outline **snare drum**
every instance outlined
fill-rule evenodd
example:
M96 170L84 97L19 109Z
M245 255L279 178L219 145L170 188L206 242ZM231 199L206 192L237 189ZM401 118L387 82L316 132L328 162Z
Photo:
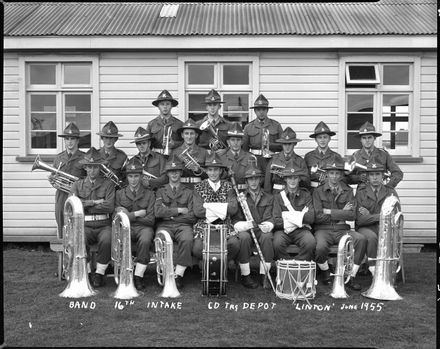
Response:
M227 238L228 226L225 224L214 225L212 224L208 224L204 232L203 245L203 259L202 282L202 295L226 295L227 271Z
M299 300L303 300L314 299L316 292L316 262L300 261L292 259L293 260L280 260L276 262L277 269L276 284L276 295L280 298L289 299L294 301Z

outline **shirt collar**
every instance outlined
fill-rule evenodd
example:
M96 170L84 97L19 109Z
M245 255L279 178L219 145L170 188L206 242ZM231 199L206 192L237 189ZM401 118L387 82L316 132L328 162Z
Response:
M211 187L212 187L214 191L217 191L219 188L221 184L221 181L220 180L215 183L208 178L208 182Z

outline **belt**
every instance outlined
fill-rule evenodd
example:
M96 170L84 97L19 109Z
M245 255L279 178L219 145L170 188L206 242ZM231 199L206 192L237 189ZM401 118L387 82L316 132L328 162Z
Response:
M262 150L260 149L249 149L250 152L255 155L262 155Z
M274 190L283 190L285 187L285 185L279 184L274 184L273 187Z
M95 215L85 215L84 220L87 221L97 221L109 219L109 214L97 214Z
M313 181L311 181L311 187L314 187L315 188L319 186L319 182Z
M239 190L243 190L247 189L248 185L247 187L247 184L237 184L237 189Z
M182 183L197 183L201 182L201 178L199 177L182 177L180 181Z
M165 151L161 148L153 148L152 150L155 152L160 153L158 154L163 154L164 152Z

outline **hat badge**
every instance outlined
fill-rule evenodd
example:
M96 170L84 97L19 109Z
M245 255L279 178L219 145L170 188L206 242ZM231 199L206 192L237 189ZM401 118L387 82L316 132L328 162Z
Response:
M336 167L336 164L334 163L333 162L332 167Z
M324 132L326 130L323 128L321 128L321 131Z
M291 171L293 174L295 171L295 169L292 168Z
M252 171L252 175L256 175L256 171L254 171L256 170Z
M377 166L374 162L374 164L372 164L372 168L377 168Z
M214 101L215 99L214 95L213 97L212 95L211 100Z
M367 132L368 130L365 128L363 132Z
M134 164L131 166L132 171L133 170L136 168Z
M217 163L215 159L211 162L213 163Z
M66 132L70 134L72 133L72 130L70 129Z
M288 140L290 138L289 135L286 135L286 139Z
M176 167L176 164L173 162L172 161L171 167Z
M90 162L93 162L94 161L93 157L90 157Z
M107 131L108 134L112 134L111 133L110 127Z

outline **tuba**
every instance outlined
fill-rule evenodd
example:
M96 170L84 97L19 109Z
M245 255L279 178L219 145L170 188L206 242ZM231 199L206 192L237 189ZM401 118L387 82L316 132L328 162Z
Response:
M268 129L266 127L263 131L262 135L262 139L261 154L263 158L272 158L273 153L271 152L269 148L270 146L270 134Z
M175 278L173 262L173 242L169 234L166 230L159 230L156 234L156 236L154 240L155 246L157 265L156 264L158 283L163 286L163 290L159 296L167 298L175 298L180 296L180 292L178 290L175 282Z
M178 158L184 163L185 167L191 170L195 176L201 176L205 171L194 158L190 155L189 150L189 148L186 148L186 149L182 151L182 153L178 155Z
M47 164L40 159L40 155L37 155L33 165L31 171L35 171L33 170L38 169L48 171L55 175L52 185L55 189L60 190L64 192L69 193L73 183L79 179L78 177L74 176L55 168Z
M68 280L68 284L64 291L58 295L61 297L70 298L80 298L92 296L97 293L90 284L87 269L87 257L84 228L84 212L81 200L77 197L73 195L66 200L64 207L64 218L65 224L63 228L63 275Z
M400 209L400 204L399 199L395 196L391 195L384 200L380 214L378 245L375 271L370 289L362 293L363 296L381 300L398 300L402 299L397 293L394 288L395 279L397 274L403 266L402 252L403 242L403 226L404 220L403 215Z
M107 179L111 180L115 185L116 186L121 187L122 184L119 178L118 177L110 168L103 164L100 165L100 170L104 177Z
M132 299L143 294L135 289L133 277L133 263L131 247L131 237L130 222L126 213L122 211L118 211L115 216L112 222L112 241L111 258L114 263L114 275L115 281L118 287L113 296L114 298L121 299Z
M210 134L212 138L211 139L209 143L209 146L211 150L215 152L221 149L225 149L227 148L226 144L222 141L218 135L218 133L214 128L209 119L205 120L200 126L200 130L205 131L203 130L207 130Z
M338 246L336 268L335 274L331 274L335 277L334 278L332 290L330 296L334 298L349 298L345 290L344 284L348 282L351 276L353 268L354 262L354 249L352 236L346 233L340 240Z
M167 129L166 125L164 128L163 141L162 139L163 151L163 155L168 156L170 155L170 145L172 133L172 129L170 125Z

